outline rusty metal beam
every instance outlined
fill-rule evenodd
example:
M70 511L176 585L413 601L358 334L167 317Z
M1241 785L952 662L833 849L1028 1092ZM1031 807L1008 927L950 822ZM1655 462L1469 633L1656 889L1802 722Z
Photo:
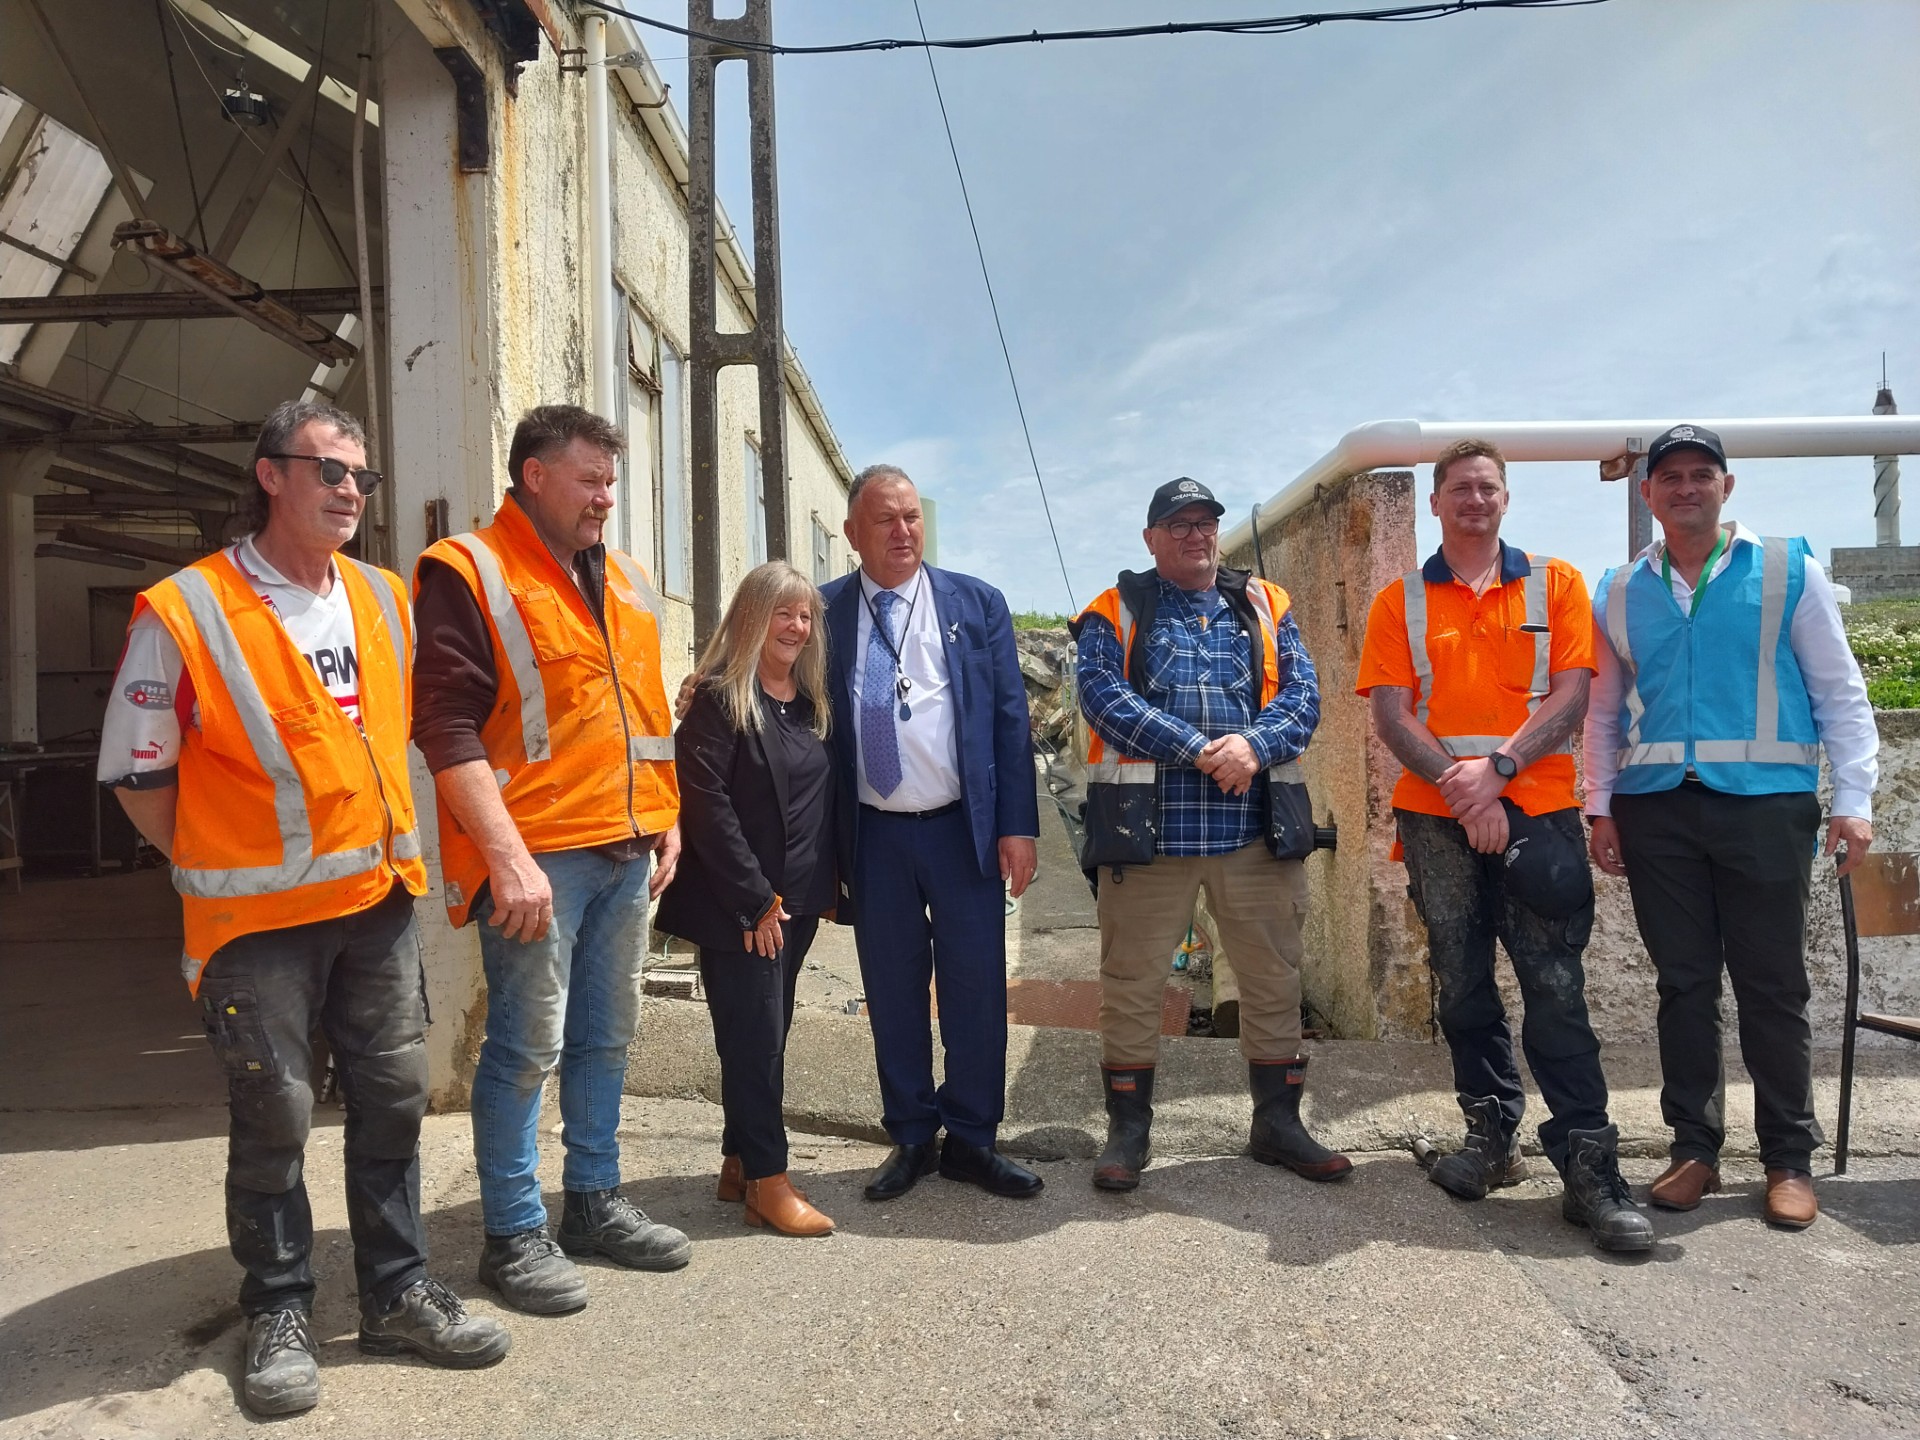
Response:
M55 465L102 476L159 493L186 493L224 502L244 493L252 478L244 468L193 451L170 452L157 447L138 455L126 455L104 448L82 448L61 453Z
M0 437L0 450L23 450L46 446L62 449L88 446L166 443L250 443L258 436L260 422L240 422L229 424L139 425L77 428L64 431L50 431L21 436Z
M742 50L741 43L762 47L772 41L771 0L748 0L743 15L716 19L713 0L688 0L688 29L697 33L689 43L689 203L691 304L690 369L694 620L696 646L704 645L722 613L722 538L719 497L718 372L730 364L754 364L758 372L760 457L766 492L766 553L775 560L788 558L789 504L772 56L763 49ZM754 244L754 327L748 332L723 334L717 329L717 207L715 177L715 90L718 65L734 58L747 64Z
M115 228L113 246L134 254L149 265L248 320L267 334L329 365L352 359L357 349L308 317L278 302L265 288L153 222L128 221Z
M78 547L184 567L202 558L209 550L189 550L142 538L117 534L82 525L66 525L59 530L56 537L59 542Z
M232 309L204 295L189 291L132 291L119 293L0 297L0 324L96 322L106 324L135 320L177 320L211 318L234 318ZM356 313L359 307L359 291L352 285L266 291L267 297L299 315ZM375 287L376 299L382 287Z
M33 497L36 515L83 517L107 513L214 513L224 515L230 512L233 502L222 498L195 494L164 493L113 486L108 482L54 465L49 468L47 479L58 484L84 487L88 493L43 492Z

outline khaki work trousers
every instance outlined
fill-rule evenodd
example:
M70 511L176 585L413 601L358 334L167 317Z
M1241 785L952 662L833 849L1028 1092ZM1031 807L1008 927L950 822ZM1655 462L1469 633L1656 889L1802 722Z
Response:
M1222 944L1241 992L1241 1052L1250 1061L1289 1060L1301 1054L1301 1001L1302 925L1309 891L1302 861L1278 861L1261 839L1230 853L1195 857L1158 856L1150 865L1125 867L1117 884L1110 871L1101 872L1097 907L1101 936L1102 1005L1100 1015L1104 1063L1111 1067L1152 1067L1157 1061L1164 993L1174 952L1185 939L1200 888L1205 887Z

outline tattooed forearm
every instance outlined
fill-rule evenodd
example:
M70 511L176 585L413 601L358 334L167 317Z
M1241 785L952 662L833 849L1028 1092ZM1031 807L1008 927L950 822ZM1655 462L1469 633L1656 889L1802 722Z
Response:
M1394 755L1409 772L1434 783L1454 762L1454 758L1441 748L1431 733L1413 714L1413 692L1405 687L1377 686L1370 693L1370 709L1376 732Z
M1562 747L1583 719L1587 711L1591 673L1583 668L1559 671L1552 678L1549 694L1538 710L1504 747L1522 769Z

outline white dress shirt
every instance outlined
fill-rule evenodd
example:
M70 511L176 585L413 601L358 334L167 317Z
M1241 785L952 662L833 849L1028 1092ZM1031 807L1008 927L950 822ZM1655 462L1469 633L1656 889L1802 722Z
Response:
M1877 783L1878 734L1864 680L1846 638L1831 584L1819 562L1810 556L1805 561L1804 588L1791 620L1788 639L1811 702L1813 717L1833 775L1832 815L1871 820L1871 797ZM1624 688L1623 670L1603 626L1596 624L1596 668L1585 725L1584 755L1585 813L1607 817L1618 771L1619 715ZM1730 542L1706 579L1710 581L1727 567L1738 544L1761 545L1760 537L1736 522ZM1671 593L1684 612L1691 606L1694 589L1677 570L1671 573ZM1658 565L1665 543L1658 539L1640 555ZM1596 616L1601 592L1595 590Z
M912 684L907 696L910 718L898 719L899 698L890 681L889 707L898 735L902 780L890 795L882 797L868 784L860 711L862 691L879 587L862 569L859 576L861 603L850 687L859 766L858 801L886 811L919 812L941 808L962 798L953 703L949 673L932 589L923 567L893 591L899 598L892 617L902 671Z

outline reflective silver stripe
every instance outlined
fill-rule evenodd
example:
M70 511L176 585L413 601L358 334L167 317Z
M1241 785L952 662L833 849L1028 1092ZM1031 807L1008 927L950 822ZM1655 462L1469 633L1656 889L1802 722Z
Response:
M232 899L279 893L306 885L354 878L379 867L384 857L382 843L376 842L367 846L315 856L306 853L299 864L290 859L278 866L260 866L218 870L205 869L188 871L176 867L172 873L178 893L200 899Z
M1417 720L1424 726L1428 726L1431 694L1433 687L1433 672L1427 643L1428 621L1426 587L1422 573L1416 570L1406 573L1402 582L1405 599L1405 618L1412 663L1418 683L1415 711Z
M521 696L521 721L523 750L528 762L551 760L545 690L530 634L508 587L497 556L479 536L471 533L451 538L449 542L469 556L479 576L486 603Z
M1785 616L1789 561L1787 541L1771 537L1763 540L1760 628L1754 740L1761 745L1772 744L1778 737L1779 701L1777 681L1777 654Z
M1148 761L1100 761L1088 763L1084 769L1089 783L1121 784L1153 784L1157 778L1157 763Z
M225 610L204 574L190 567L175 574L174 583L227 688L254 754L273 785L276 821L283 841L283 864L278 867L251 867L242 871L173 869L174 884L181 894L207 898L219 898L291 888L298 880L271 881L273 872L295 873L312 862L312 831L299 776L282 737L255 682Z
M643 567L623 552L609 549L607 553L608 558L619 570L639 599L653 614L657 624L664 634L664 618L661 600L648 580Z
M1534 661L1528 706L1529 714L1536 712L1550 689L1551 642L1548 568L1553 562L1552 557L1528 555L1532 573L1522 581L1527 625L1533 627Z
M1684 763L1686 748L1684 742L1671 741L1637 744L1619 749L1616 753L1616 764L1623 769L1638 765L1668 765Z
M1616 568L1608 590L1605 610L1607 637L1622 666L1624 686L1622 698L1628 717L1625 739L1629 748L1638 746L1645 706L1637 687L1637 671L1633 662L1627 624L1627 585L1635 563Z
M347 557L341 557L354 567L372 590L380 609L394 653L399 673L404 678L408 674L411 658L407 652L407 636L402 624L395 592L383 573L377 569Z
M631 759L641 761L672 761L675 757L675 746L672 736L631 735L629 741L629 755Z
M1486 735L1458 735L1454 736L1436 736L1437 741L1446 752L1456 758L1483 758L1491 755L1510 737Z
M392 854L396 859L405 860L421 859L422 855L422 846L417 829L403 832L395 835L392 842Z
M1772 740L1696 741L1694 745L1695 760L1704 763L1740 763L1806 765L1819 765L1821 750L1820 745Z

